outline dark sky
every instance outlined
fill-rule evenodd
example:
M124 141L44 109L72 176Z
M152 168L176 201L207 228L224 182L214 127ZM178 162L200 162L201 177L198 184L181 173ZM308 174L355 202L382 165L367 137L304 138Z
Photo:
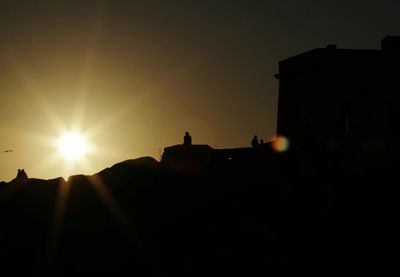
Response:
M24 168L31 177L49 178L74 173L90 174L125 159L147 156L159 157L159 150L166 146L181 143L184 131L189 130L195 144L209 144L216 148L249 146L253 134L268 140L275 134L278 82L273 76L278 72L278 61L314 48L335 44L342 48L379 48L381 39L387 35L400 35L400 1L313 1L309 0L297 1L170 1L90 1L0 0L0 144L2 148L16 150L0 156L0 180L8 180L14 177L18 168ZM76 129L84 133L96 148L86 162L67 169L62 163L51 158L55 150L51 142L68 129Z

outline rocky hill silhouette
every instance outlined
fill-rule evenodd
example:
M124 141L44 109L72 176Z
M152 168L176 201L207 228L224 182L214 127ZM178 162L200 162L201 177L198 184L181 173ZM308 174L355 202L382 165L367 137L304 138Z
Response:
M382 40L382 50L361 50L339 49L332 45L324 49L316 49L280 62L280 72L276 76L280 81L277 135L284 142L280 147L276 141L261 144L255 134L250 147L231 149L214 149L207 145L192 144L191 135L186 131L182 144L165 148L161 163L149 157L120 162L93 175L79 175L49 180L32 179L20 168L15 179L8 183L0 182L0 209L1 227L0 268L14 273L59 275L80 273L149 276L255 276L307 274L316 275L350 275L399 273L397 255L400 244L400 194L398 166L400 162L399 123L400 100L396 94L400 38L390 36Z
M60 274L80 272L122 274L137 274L141 276L229 276L233 275L262 276L269 274L312 273L319 274L347 272L357 273L397 271L394 252L400 247L399 202L398 175L389 161L377 166L349 157L308 157L294 153L282 153L269 156L269 162L228 160L197 171L177 171L169 165L149 157L124 161L91 176L80 175L72 176L66 181L62 178L47 180L27 178L0 184L1 251L0 256L1 269L32 274Z

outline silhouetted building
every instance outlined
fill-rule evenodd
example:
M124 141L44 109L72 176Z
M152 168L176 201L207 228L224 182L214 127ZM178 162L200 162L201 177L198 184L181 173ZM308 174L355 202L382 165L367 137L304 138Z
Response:
M382 40L382 49L373 50L355 49L340 49L333 45L329 45L325 48L318 48L287 59L279 62L279 72L276 76L279 81L279 92L277 134L287 136L295 149L308 149L334 151L348 147L357 151L372 152L379 152L387 150L394 146L400 130L400 37L388 36Z
M209 145L192 145L188 148L186 142L182 145L177 145L164 148L164 152L162 156L162 160L163 164L180 171L195 171L204 168L208 166L212 158L213 150Z
M161 163L165 166L179 171L192 172L197 172L206 169L217 168L229 164L241 165L244 167L259 163L259 164L268 161L274 157L274 152L271 147L270 143L264 143L262 148L258 143L256 149L253 147L231 148L221 149L215 149L207 145L191 145L191 147L187 147L186 145L178 145L170 146L165 148L162 156Z

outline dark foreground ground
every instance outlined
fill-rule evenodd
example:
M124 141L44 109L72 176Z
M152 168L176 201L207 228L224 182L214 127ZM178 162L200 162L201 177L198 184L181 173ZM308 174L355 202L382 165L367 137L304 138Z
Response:
M400 245L400 213L398 164L394 159L375 158L370 161L364 157L312 157L284 154L256 161L233 161L192 173L172 171L149 157L122 162L93 176L74 176L67 182L57 179L47 181L34 179L12 181L0 184L0 272L56 274L86 272L130 276L262 276L301 273L320 275L398 272L398 260Z

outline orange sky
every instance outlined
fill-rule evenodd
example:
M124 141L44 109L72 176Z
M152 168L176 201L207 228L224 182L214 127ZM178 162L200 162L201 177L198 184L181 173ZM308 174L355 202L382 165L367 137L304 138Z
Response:
M217 148L248 146L254 134L267 141L275 134L278 82L272 77L278 70L277 61L311 49L334 43L347 48L378 48L380 39L389 34L400 34L398 18L394 11L398 11L399 5L393 1L365 1L362 8L357 1L323 1L302 1L302 5L293 1L65 1L0 1L0 143L2 150L13 149L12 153L0 153L0 180L10 181L15 176L18 168L24 168L30 177L49 178L78 173L91 174L122 160L150 155L158 160L160 151L165 146L181 143L184 131L189 130L195 143L208 144ZM88 156L86 164L75 166L67 170L63 160L55 157L56 150L50 143L61 131L76 128L89 135L97 150Z

